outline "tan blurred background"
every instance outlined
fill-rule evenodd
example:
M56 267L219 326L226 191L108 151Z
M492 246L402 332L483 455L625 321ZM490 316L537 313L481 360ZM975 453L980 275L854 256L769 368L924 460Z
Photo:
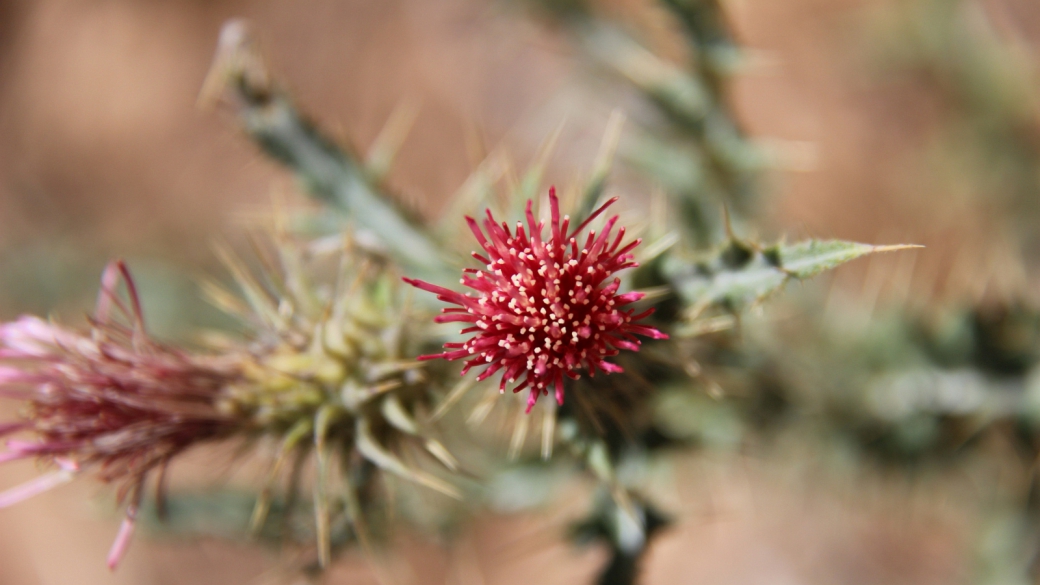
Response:
M588 107L591 88L564 37L519 13L482 0L343 0L280 2L208 0L1 0L0 5L0 279L0 315L61 309L75 317L92 294L104 259L125 256L144 277L146 299L167 289L190 290L190 276L211 267L210 241L233 232L237 216L269 204L272 192L292 193L291 177L258 154L225 113L199 110L195 103L223 20L237 15L251 19L267 56L304 108L340 138L364 150L399 103L414 99L422 108L391 176L393 186L432 215L458 187L487 150L505 145L523 163L562 118L569 120L551 178L564 183L587 169L611 107L610 94ZM884 23L901 3L876 0L732 0L733 23L753 56L733 95L747 129L799 154L803 170L771 176L767 234L815 235L885 243L927 243L936 252L918 257L920 295L941 288L972 292L994 259L1015 261L994 232L987 195L936 177L923 152L945 111L927 77L878 67L876 51L891 33ZM901 493L899 504L843 486L808 487L789 470L730 463L677 470L682 486L670 502L689 513L659 544L647 563L647 583L948 583L966 580L964 516L935 494ZM107 492L87 480L0 512L0 584L210 584L279 582L277 556L247 544L137 541L120 571L110 575L103 562L117 523L104 512ZM589 580L602 556L557 545L560 520L540 518L486 518L455 547L411 543L391 565L401 583L577 583ZM1032 0L984 2L986 20L1031 64L1040 50L1040 10ZM608 7L651 32L670 26L651 2L611 2ZM330 575L330 583L375 583L357 554ZM31 463L0 468L0 489L33 476ZM181 316L177 306L152 310L160 331L173 330ZM967 275L949 275L965 248L973 255ZM901 489L878 479L875 494Z

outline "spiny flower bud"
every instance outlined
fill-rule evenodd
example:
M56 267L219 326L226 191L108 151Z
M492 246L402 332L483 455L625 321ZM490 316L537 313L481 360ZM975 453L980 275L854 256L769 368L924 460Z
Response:
M446 343L445 352L418 358L467 359L463 375L473 367L486 366L476 380L484 380L501 370L500 391L516 381L513 392L529 389L527 412L552 388L559 405L564 401L564 377L578 379L583 370L594 376L598 369L610 373L622 372L621 367L606 360L623 350L639 351L638 335L659 339L668 338L662 331L636 323L652 313L652 308L638 314L625 307L645 296L637 291L618 295L621 279L610 277L620 270L637 266L630 252L642 241L638 239L623 245L625 228L612 235L618 216L611 217L598 235L593 229L580 241L582 230L618 198L609 199L571 232L569 216L561 218L555 188L550 189L551 222L548 240L543 241L544 222L536 222L529 199L526 208L527 230L519 221L513 234L506 223L499 224L488 209L482 232L475 219L467 217L467 223L486 254L473 253L473 257L485 264L485 269L465 269L460 283L478 292L465 294L419 280L405 279L409 284L438 295L438 299L459 306L443 309L436 323L458 322L470 324L460 332L473 335L467 341Z
M330 560L330 526L348 524L363 540L363 517L380 479L372 468L388 472L453 497L460 497L456 487L420 467L412 448L417 446L452 471L458 464L423 423L422 412L432 400L426 375L414 357L419 325L401 303L396 278L385 268L364 260L345 238L335 248L294 241L287 234L276 234L275 257L260 278L254 277L242 262L225 250L222 256L242 291L241 298L215 286L208 286L211 299L253 329L248 348L232 346L229 351L241 352L243 376L225 389L226 400L222 406L251 421L262 434L279 439L281 444L253 514L254 531L264 523L274 488L287 461L298 462L312 457L316 468L314 512L320 564L324 565ZM287 501L298 487L290 476Z

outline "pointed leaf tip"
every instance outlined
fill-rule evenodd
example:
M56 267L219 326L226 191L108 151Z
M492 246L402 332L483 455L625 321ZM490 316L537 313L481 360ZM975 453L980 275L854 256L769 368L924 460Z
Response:
M838 240L809 240L793 244L778 244L763 248L741 244L739 261L734 261L732 245L726 245L713 256L693 265L674 264L668 269L676 291L691 307L691 314L696 315L712 305L725 306L734 311L761 301L778 290L791 279L807 279L855 259L871 254L920 248L916 245L874 245Z
M923 247L916 245L885 245L881 246L838 240L811 240L787 246L776 247L783 270L792 276L802 279L811 277L855 259L871 254L918 248Z

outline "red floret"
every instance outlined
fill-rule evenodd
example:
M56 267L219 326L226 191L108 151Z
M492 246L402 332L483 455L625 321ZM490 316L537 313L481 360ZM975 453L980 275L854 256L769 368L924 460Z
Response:
M485 252L472 255L486 266L482 269L465 269L461 283L477 292L464 294L419 280L403 279L415 287L437 294L440 300L459 306L444 309L435 321L468 323L461 333L474 335L462 343L445 343L445 352L420 358L467 359L463 374L478 366L486 366L477 378L481 381L501 371L500 391L512 383L514 393L529 388L527 412L552 388L560 405L564 398L564 376L577 380L585 370L593 377L598 369L608 373L622 372L621 367L606 360L624 350L639 351L640 343L636 335L658 339L668 338L662 331L636 323L652 313L652 308L637 314L627 306L643 297L641 292L618 293L620 279L611 276L621 270L638 266L630 252L642 241L638 239L623 245L625 227L612 236L618 216L610 217L599 235L592 229L582 238L579 233L618 198L612 198L571 231L569 217L561 218L555 189L550 189L551 223L547 241L541 240L545 222L536 222L529 200L526 209L527 228L519 221L513 234L506 223L498 223L488 209L482 231L476 220L467 217L467 223Z

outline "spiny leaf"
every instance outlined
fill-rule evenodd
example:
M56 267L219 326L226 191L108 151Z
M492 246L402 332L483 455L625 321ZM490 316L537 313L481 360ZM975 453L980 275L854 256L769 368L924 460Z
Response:
M421 470L408 466L384 447L373 437L368 419L359 418L356 425L356 448L367 460L385 471L392 473L456 499L461 499L461 493L452 485Z
M379 182L385 179L407 135L418 116L419 110L419 103L414 100L406 100L396 108L370 147L365 158L365 170L374 181Z
M285 462L300 443L314 429L310 420L302 419L287 432L282 442L279 452L269 470L264 486L255 501L250 521L250 531L253 535L257 535L265 523L271 504L275 486Z
M441 464L451 471L457 471L459 467L459 463L443 444L435 439L427 439L424 446L427 452L434 456Z
M664 269L669 275L679 296L689 305L691 314L695 316L712 306L721 306L732 311L738 311L761 301L779 289L791 279L807 279L852 260L870 254L918 247L909 245L879 246L836 240L811 240L790 245L778 244L764 249L732 239L729 244L710 257L692 265L681 265L673 259Z
M381 412L389 424L404 433L412 435L418 434L419 431L418 426L414 418L407 410L397 395L393 394L388 394L383 400L381 404Z
M330 405L325 405L319 409L315 417L314 430L316 469L316 478L314 484L314 501L315 529L318 552L319 565L323 568L327 567L331 559L331 523L329 505L329 459L330 450L326 444L327 435L336 415L336 409Z
M773 249L779 253L784 271L796 278L806 279L847 262L868 254L911 249L921 247L914 245L896 245L880 246L836 240L809 240L809 241L787 246L775 246L764 253L769 254Z

